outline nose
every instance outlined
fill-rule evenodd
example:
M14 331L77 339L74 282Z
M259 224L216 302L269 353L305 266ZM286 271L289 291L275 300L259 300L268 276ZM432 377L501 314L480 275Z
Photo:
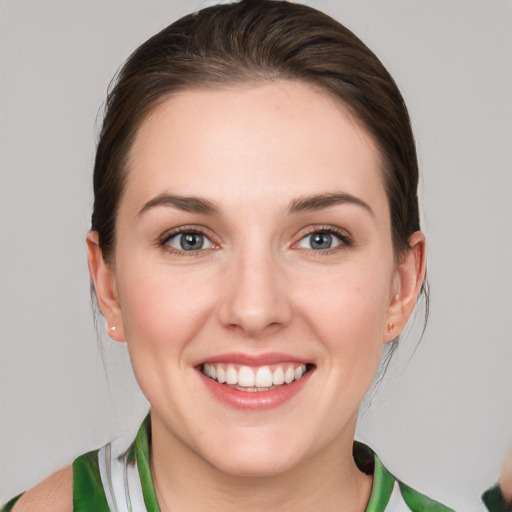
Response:
M258 339L288 324L292 315L292 310L289 298L290 290L284 270L272 253L270 249L252 251L248 248L240 254L229 260L229 267L225 276L225 285L222 295L223 299L219 309L219 317L222 324L226 327L243 332L247 337Z

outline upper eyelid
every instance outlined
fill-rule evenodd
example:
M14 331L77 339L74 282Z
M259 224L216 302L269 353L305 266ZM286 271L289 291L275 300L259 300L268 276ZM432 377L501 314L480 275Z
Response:
M206 228L202 226L192 225L185 225L169 229L162 234L158 237L158 241L162 243L172 238L181 234L194 233L199 233L209 239L213 242L215 241L211 239L216 237L210 233L212 232Z
M343 238L352 239L351 234L346 230L335 226L329 225L314 225L301 229L297 235L297 240L301 240L301 239L314 233L325 232L334 234L339 236Z

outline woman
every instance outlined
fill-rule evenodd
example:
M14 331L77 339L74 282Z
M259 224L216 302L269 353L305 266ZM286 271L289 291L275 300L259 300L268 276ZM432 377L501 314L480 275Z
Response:
M98 510L126 506L126 489L134 489L130 503L143 499L148 509L191 510L238 508L269 510L314 507L319 510L386 510L442 508L394 479L364 447L352 445L358 407L376 373L383 345L396 339L410 316L424 277L426 244L419 229L415 149L405 107L391 78L376 59L352 34L322 15L305 8L274 2L243 2L238 5L212 9L184 19L146 43L129 59L109 100L95 166L95 209L88 241L90 271L111 338L127 342L137 380L151 404L151 415L119 469L108 448L79 460L24 496L13 510L22 510L41 502L40 508Z

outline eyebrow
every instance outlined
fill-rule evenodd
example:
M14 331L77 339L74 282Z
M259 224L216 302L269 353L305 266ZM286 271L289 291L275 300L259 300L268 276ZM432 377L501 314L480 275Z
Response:
M151 209L155 207L162 206L171 207L183 211L208 215L217 215L219 212L219 208L212 202L206 199L194 196L189 196L175 195L164 193L152 199L146 203L138 213L139 216Z
M329 208L333 206L344 204L354 204L365 209L373 216L374 212L368 204L359 198L350 194L341 192L335 193L326 193L307 196L302 196L292 200L287 209L287 214L294 214L317 211ZM151 209L160 206L171 207L183 211L207 215L219 215L220 211L219 207L213 202L207 199L195 196L186 196L163 193L145 203L145 204L139 212L139 216Z
M361 199L348 193L338 192L336 193L331 193L319 194L308 196L302 196L292 201L288 208L288 213L294 214L317 211L329 208L330 207L343 204L353 204L361 207L368 211L374 217L374 212L368 204Z

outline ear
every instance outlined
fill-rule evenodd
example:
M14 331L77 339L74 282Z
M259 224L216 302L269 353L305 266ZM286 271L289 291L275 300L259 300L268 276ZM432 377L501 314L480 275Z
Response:
M122 318L122 314L117 291L115 273L113 267L105 261L99 243L98 233L95 231L89 231L86 238L88 250L88 259L89 271L94 285L99 306L106 322L107 335L115 341L121 342L125 341L124 327Z
M383 343L386 343L393 340L401 333L413 311L416 301L425 277L426 265L426 244L425 237L422 232L418 231L413 233L409 239L409 249L399 262L395 270L394 280L386 322L384 329Z

